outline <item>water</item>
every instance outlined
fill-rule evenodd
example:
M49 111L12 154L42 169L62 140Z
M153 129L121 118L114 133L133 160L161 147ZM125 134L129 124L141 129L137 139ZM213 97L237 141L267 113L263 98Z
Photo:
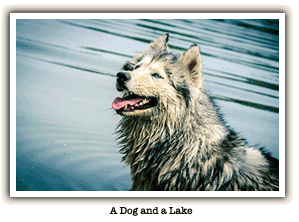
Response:
M279 66L278 62L279 52L278 20L35 20L17 20L17 75L16 93L17 110L17 155L16 160L17 190L44 191L97 191L128 190L130 186L129 168L122 164L114 134L115 126L120 119L111 108L112 100L119 95L115 88L115 75L127 59L144 50L151 41L166 33L170 34L170 48L174 51L181 53L194 43L199 44L203 56L205 84L220 107L228 124L246 138L250 144L258 144L267 148L275 157L279 158Z

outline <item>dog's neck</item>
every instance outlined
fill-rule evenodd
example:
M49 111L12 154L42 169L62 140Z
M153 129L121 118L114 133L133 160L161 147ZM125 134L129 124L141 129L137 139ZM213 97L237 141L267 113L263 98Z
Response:
M197 109L191 109L187 112L194 112L191 110L195 110L198 112L190 114L190 113L175 118L169 118L167 113L159 116L143 117L139 116L131 117L123 117L118 127L119 141L122 147L121 151L124 155L123 159L126 164L131 165L143 160L148 155L152 157L160 155L164 152L171 153L175 156L180 153L180 147L184 147L184 149L189 149L188 156L185 157L186 159L191 158L204 148L207 150L215 144L219 143L228 132L222 121L218 118L217 113L205 113L206 108L202 107L197 107ZM215 122L204 122L204 120L212 118L206 118L206 115L214 115ZM159 147L159 150L155 150L155 147Z

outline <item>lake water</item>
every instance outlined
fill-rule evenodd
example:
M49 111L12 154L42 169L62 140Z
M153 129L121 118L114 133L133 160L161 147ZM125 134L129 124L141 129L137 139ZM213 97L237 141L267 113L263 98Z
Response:
M114 133L115 127L120 118L111 108L111 103L119 94L115 88L115 76L126 60L144 50L151 41L166 33L170 34L169 45L173 51L181 53L195 43L199 45L202 52L205 83L211 94L216 100L229 125L247 139L250 144L264 146L278 159L279 155L279 47L278 20L79 20L17 20L16 41L17 48L16 61L16 105L17 118L16 133L16 161L17 191L104 191L127 190L131 187L129 168L122 164Z

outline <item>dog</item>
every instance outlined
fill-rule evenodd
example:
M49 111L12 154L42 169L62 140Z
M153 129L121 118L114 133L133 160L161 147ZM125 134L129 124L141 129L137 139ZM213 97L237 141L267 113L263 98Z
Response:
M153 41L145 51L125 63L121 71L117 73L116 88L123 94L112 102L112 107L122 118L119 123L116 131L123 156L123 162L130 166L132 181L131 190L137 191L279 191L279 161L272 156L262 148L252 147L226 124L217 106L210 96L203 83L201 51L198 46L194 44L181 55L171 52L168 46L169 35L166 34Z

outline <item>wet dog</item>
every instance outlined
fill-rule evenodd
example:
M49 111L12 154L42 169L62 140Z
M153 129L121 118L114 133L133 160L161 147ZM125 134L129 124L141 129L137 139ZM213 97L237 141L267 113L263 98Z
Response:
M124 162L130 165L133 184L131 190L147 191L151 190L186 191L235 191L240 190L253 191L257 190L270 191L279 189L278 160L272 157L262 149L249 146L246 141L226 125L218 108L211 98L203 83L201 54L198 45L193 45L181 55L171 53L168 44L168 34L157 39L141 54L133 58L124 65L122 71L117 74L117 90L122 92L122 96L115 99L112 104L113 108L122 118L118 126L119 141Z

